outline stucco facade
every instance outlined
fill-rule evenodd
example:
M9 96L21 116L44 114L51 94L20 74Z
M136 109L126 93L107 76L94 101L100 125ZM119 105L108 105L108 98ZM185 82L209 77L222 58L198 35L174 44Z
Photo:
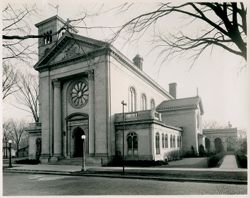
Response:
M126 160L169 160L174 156L190 150L191 145L198 153L198 146L204 143L204 136L202 130L202 122L203 108L200 96L181 99L176 99L176 83L170 83L168 92L143 72L143 58L138 55L131 61L118 50L108 43L77 35L75 30L57 35L52 34L62 27L63 21L58 15L36 24L39 34L44 34L48 36L39 39L39 59L34 67L39 73L40 121L39 127L29 128L29 158L35 158L38 154L39 145L37 140L41 138L41 155L40 160L44 163L66 159L81 157L85 153L88 159L93 159L98 162L107 163L117 156L124 155ZM84 151L82 147L82 135L86 135ZM127 104L122 105L122 101ZM124 106L124 115L122 112Z
M213 152L218 151L221 149L222 151L231 152L236 150L237 148L237 139L238 141L237 134L237 128L226 128L222 129L203 129L203 132L206 137L205 138L205 146L206 150ZM219 145L221 144L222 146Z

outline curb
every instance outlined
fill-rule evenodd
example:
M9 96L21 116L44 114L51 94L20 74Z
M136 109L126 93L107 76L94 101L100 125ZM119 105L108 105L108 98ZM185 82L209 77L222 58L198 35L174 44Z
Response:
M2 172L9 173L18 173L39 174L58 175L77 176L98 177L113 178L134 179L138 179L155 180L162 181L183 182L195 182L210 183L214 183L235 184L247 185L247 180L237 180L233 179L229 180L217 179L213 179L193 178L186 178L172 177L168 177L162 176L164 177L157 176L159 177L144 175L145 176L139 175L126 175L114 173L108 174L88 172L84 173L80 172L60 171L53 171L45 170L47 171L41 170L32 170L22 169L16 170L4 169L4 171Z

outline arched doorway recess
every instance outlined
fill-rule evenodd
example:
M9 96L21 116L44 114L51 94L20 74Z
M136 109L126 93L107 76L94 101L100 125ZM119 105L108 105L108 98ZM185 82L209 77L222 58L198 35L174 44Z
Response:
M74 142L74 150L73 157L82 157L83 155L83 140L81 138L82 135L85 135L84 131L79 127L75 128L73 132Z

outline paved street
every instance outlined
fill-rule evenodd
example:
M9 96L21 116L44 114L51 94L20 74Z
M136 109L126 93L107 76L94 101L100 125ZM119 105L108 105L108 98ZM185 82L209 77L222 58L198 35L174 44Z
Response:
M40 174L9 173L3 173L3 195L175 195L208 194L247 194L247 185L228 184L208 183L182 182L156 181L152 180L127 179L94 177L78 176L46 175Z

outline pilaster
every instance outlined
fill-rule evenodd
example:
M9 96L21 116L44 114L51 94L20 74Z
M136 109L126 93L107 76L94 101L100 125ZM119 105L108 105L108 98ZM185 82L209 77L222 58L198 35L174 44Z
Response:
M91 155L95 154L95 120L94 103L94 70L90 70L88 71L88 75L89 93L89 127L89 154Z
M54 94L53 92L54 100L54 121L53 119L54 125L54 142L53 147L54 145L54 150L53 157L59 158L62 154L62 137L61 120L61 83L58 79L53 81L54 89Z

